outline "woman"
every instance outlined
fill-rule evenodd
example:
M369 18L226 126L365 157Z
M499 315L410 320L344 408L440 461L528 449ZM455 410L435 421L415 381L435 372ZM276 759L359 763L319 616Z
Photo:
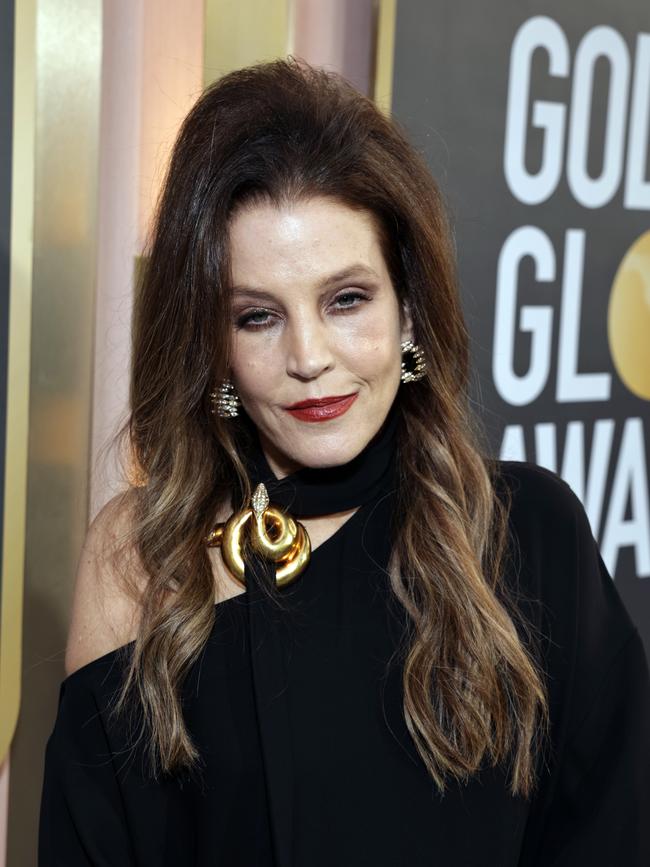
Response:
M125 431L139 477L93 521L82 555L57 721L47 746L40 833L40 865L405 865L635 865L648 862L648 835L638 818L649 805L648 676L642 645L598 553L584 510L567 484L534 465L489 461L467 406L468 344L457 288L452 244L436 184L400 130L342 80L293 61L280 61L234 72L206 90L183 124L172 158L135 307L130 420Z

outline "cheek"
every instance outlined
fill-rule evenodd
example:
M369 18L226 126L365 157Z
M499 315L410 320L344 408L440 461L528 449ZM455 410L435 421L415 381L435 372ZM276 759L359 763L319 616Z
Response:
M264 394L268 395L269 387L280 374L280 370L278 362L279 354L270 341L265 341L260 335L243 335L235 338L233 348L232 373L240 392L244 392L253 397Z
M401 359L399 323L397 311L384 310L380 313L363 318L353 330L347 332L341 346L341 354L345 359L347 366L361 374L368 380L383 378L400 367Z

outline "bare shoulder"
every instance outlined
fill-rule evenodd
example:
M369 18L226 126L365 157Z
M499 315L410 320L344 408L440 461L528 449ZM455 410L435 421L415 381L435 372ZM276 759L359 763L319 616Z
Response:
M144 588L147 576L128 539L132 524L132 499L127 492L113 497L98 513L88 528L78 561L65 659L66 676L92 661L135 639L139 620L138 592ZM125 575L129 575L130 585L124 579Z

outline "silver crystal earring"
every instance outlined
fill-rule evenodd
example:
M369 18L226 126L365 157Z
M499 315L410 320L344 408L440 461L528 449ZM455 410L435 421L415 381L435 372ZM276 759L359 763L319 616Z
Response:
M407 340L401 343L402 356L401 369L401 381L405 383L416 381L424 377L426 369L426 361L423 352L419 346L410 340ZM406 357L410 356L410 367L407 367Z
M234 385L231 380L227 379L222 382L210 395L212 406L211 412L219 417L228 418L232 418L238 416L238 408L241 404Z

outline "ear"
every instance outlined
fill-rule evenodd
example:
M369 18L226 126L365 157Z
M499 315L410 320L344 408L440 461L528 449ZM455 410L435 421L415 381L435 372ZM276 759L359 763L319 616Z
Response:
M401 308L401 342L408 340L414 341L414 332L411 311L409 302L405 299L402 303Z

